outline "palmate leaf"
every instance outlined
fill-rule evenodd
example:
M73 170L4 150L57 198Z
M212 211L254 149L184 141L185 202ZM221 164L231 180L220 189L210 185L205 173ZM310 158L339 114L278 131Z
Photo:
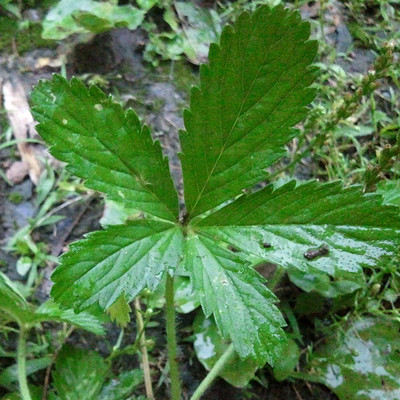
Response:
M107 194L110 199L122 202L126 206L166 220L175 221L178 215L177 194L169 170L167 159L163 157L159 142L153 142L149 130L146 126L142 127L135 113L131 110L124 112L121 106L93 85L89 90L79 81L73 78L70 82L55 74L51 82L47 81L40 82L33 91L32 98L35 104L33 114L39 123L37 129L41 136L51 145L50 152L58 159L68 163L67 167L72 173L86 180L86 186Z
M306 271L309 266L334 275L336 269L353 272L358 271L361 266L374 266L381 257L393 255L398 249L400 244L400 218L398 206L383 206L381 196L373 194L363 195L360 188L355 186L344 189L339 182L323 184L312 181L296 187L296 182L291 182L274 191L272 185L250 195L242 197L199 222L199 232L209 237L229 243L238 249L250 253L263 259L286 267L292 266Z
M245 197L241 192L252 187L267 176L264 170L284 154L284 147L297 133L292 127L304 117L307 105L314 97L314 91L309 88L315 76L310 66L316 53L316 43L309 40L309 24L302 22L298 13L279 7L271 9L264 5L251 15L244 13L233 26L224 29L219 45L210 46L209 65L201 67L201 87L192 91L190 110L185 113L186 132L181 133L182 160L187 217L177 224L178 209L177 194L159 144L153 142L146 127L142 127L133 111L125 112L96 88L87 89L74 78L70 83L59 77L38 86L34 94L40 134L52 145L51 152L66 163L72 172L85 179L88 187L104 192L109 198L154 219L138 220L90 234L83 240L72 245L52 277L55 282L52 293L57 302L81 312L98 302L103 309L108 309L123 296L128 303L145 287L155 290L166 270L173 275L178 264L189 276L207 317L212 314L224 338L231 339L239 356L254 358L258 364L273 363L282 351L284 342L283 319L274 304L276 297L264 286L264 280L252 267L253 261L266 260L284 266L294 266L304 270L311 267L333 274L337 268L354 272L364 265L374 266L382 257L395 254L400 243L400 225L398 208L383 205L376 195L363 195L358 187L343 189L339 183L323 184L312 182L296 187L293 182L274 191L272 185ZM228 201L233 201L217 211L213 210ZM231 251L228 243L242 252Z
M183 235L181 230L173 224L150 220L138 220L122 225L115 225L105 230L88 234L86 239L76 242L71 245L70 251L62 256L60 265L53 274L52 278L55 283L51 293L55 300L78 311L86 309L98 302L103 309L110 308L123 292L127 302L132 301L139 292L145 288L155 289L166 271L173 272L181 257L183 245Z
M291 128L304 118L306 111L305 107L314 99L314 90L308 88L314 79L314 72L309 67L315 57L317 49L316 42L307 40L310 32L309 24L301 21L300 15L282 7L276 7L272 10L265 6L260 8L251 16L244 12L232 27L224 28L219 45L211 44L209 56L209 65L203 65L200 74L201 86L192 90L190 108L184 115L186 131L180 137L182 152L181 159L183 172L186 208L190 216L196 216L240 194L243 189L251 187L266 177L265 169L285 154L284 147L297 133Z

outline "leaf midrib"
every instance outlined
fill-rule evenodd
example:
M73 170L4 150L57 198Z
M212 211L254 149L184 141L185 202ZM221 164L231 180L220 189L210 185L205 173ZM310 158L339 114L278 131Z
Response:
M261 65L258 70L255 77L252 82L241 104L240 109L234 122L225 141L217 158L200 192L197 196L196 201L191 210L191 214L194 214L194 211L203 194L203 193L209 182L223 154L231 136L237 124L240 119L243 108L252 89L254 85L257 80L260 73L270 52L272 47L279 43L280 41L284 40L287 35L291 30L290 28L279 40L270 45ZM247 42L246 47L244 53L248 52L247 51L248 45L254 33L255 23L249 39ZM276 82L271 86L266 94L267 95L274 86L275 86ZM271 115L276 109L275 109L268 115ZM226 65L226 60L224 60L224 65ZM245 61L243 56L243 63ZM220 114L219 114L221 119L221 112ZM243 82L243 76L242 79Z

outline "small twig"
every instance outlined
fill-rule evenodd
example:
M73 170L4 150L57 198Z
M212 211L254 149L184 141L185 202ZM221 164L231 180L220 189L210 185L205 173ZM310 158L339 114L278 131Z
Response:
M70 235L72 231L78 224L81 219L86 212L90 205L93 199L89 199L89 201L85 202L85 204L83 208L78 214L76 217L68 227L65 232L57 242L52 251L52 255L57 257L61 253L65 243Z
M308 381L304 381L305 383L305 384L310 392L310 393L314 393L313 392L312 388L309 382Z
M295 392L296 396L298 400L304 400L300 394L295 386L295 384L292 385L292 386Z
M84 196L78 196L76 197L75 197L66 201L60 205L56 207L47 213L41 218L37 221L36 221L33 229L37 226L39 225L48 218L59 211L68 206L85 198ZM88 199L90 197L89 195Z
M16 39L17 38L13 37L11 42L13 54L15 57L19 57L18 49L17 46Z
M144 326L143 317L141 313L141 308L140 301L137 296L134 302L136 318L137 320L137 328L139 339L139 345L141 353L142 358L142 362L144 377L146 393L146 397L151 400L154 400L154 396L153 392L148 355L146 343L145 332Z

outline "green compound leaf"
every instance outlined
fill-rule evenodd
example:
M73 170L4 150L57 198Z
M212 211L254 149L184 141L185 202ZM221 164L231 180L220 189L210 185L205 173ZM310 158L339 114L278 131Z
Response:
M264 280L250 265L246 263L237 255L216 245L214 241L200 235L188 237L185 248L185 261L190 267L191 278L194 289L199 295L201 304L206 317L212 314L223 337L231 339L236 350L241 358L252 357L262 366L266 362L273 363L279 355L285 342L285 334L281 328L285 323L279 311L274 305L276 298L263 284Z
M201 86L192 91L190 109L185 114L186 132L181 132L182 164L188 215L183 226L173 225L178 216L178 202L168 166L158 142L153 143L147 126L142 128L134 111L125 111L95 87L88 89L74 78L69 82L58 76L48 83L40 83L34 92L35 114L40 123L38 131L52 146L52 154L67 164L72 173L86 180L87 186L105 193L109 199L154 218L109 227L106 231L89 234L85 240L73 244L53 276L55 283L52 294L57 302L80 311L98 303L104 309L108 309L123 295L128 303L144 288L156 289L166 271L173 273L184 253L183 267L190 277L192 286L207 318L212 314L224 340L231 340L241 359L252 359L257 365L274 364L285 348L284 319L274 304L276 297L264 286L264 280L252 267L253 262L265 260L287 267L292 266L308 272L311 268L333 275L337 269L353 272L365 265L374 266L383 257L393 255L400 245L400 215L396 206L383 206L378 195L363 195L357 187L343 189L339 183L320 184L313 181L297 187L293 182L274 190L271 185L246 197L242 190L251 188L266 177L265 170L283 155L285 146L297 134L293 127L306 115L306 106L314 99L314 92L310 87L314 79L314 69L310 67L316 53L316 43L308 40L310 28L308 23L302 22L299 14L280 7L261 7L253 14L242 14L234 26L224 29L219 45L211 45L208 65L201 67ZM230 200L229 204L201 220L202 215Z
M308 23L302 22L299 14L280 7L272 9L263 5L251 16L244 12L232 27L227 27L223 30L219 45L211 44L208 65L202 65L200 76L201 80L200 88L192 89L190 108L184 115L186 132L182 132L180 138L182 150L181 158L185 188L185 200L189 215L193 217L213 208L240 194L243 189L251 187L266 177L265 169L285 154L284 146L297 134L292 128L306 115L306 106L314 99L314 90L309 88L314 79L314 72L309 66L316 55L317 43L309 40L310 27Z
M177 266L183 250L183 236L181 230L175 225L159 221L147 220L138 220L122 225L111 226L107 230L90 233L85 239L72 244L69 252L61 256L61 264L51 276L55 283L51 293L55 300L65 306L81 311L98 302L103 309L110 308L123 292L127 302L132 301L138 293L146 287L152 290L156 288L166 271L172 272Z
M121 106L94 85L88 89L79 81L74 78L69 82L56 74L51 81L39 82L32 94L32 99L35 105L33 113L39 124L36 129L51 147L50 151L56 158L67 163L67 167L73 174L86 180L86 187L106 193L110 199L122 203L128 208L133 208L157 217L172 221L176 221L178 214L177 194L169 171L168 160L163 157L160 142L153 142L148 128L141 125L137 116L132 110L124 111Z
M398 207L382 205L382 197L374 194L362 195L360 188L355 186L344 189L339 182L323 184L313 181L296 187L295 182L291 182L275 190L269 186L248 196L244 196L199 222L201 232L216 240L222 240L241 250L249 253L261 259L287 267L291 266L304 270L315 268L333 275L336 269L354 272L360 270L360 266L375 266L381 257L394 255L400 244L400 219Z
M57 358L55 368L53 375L54 386L59 397L64 400L97 400L102 387L108 372L108 366L102 357L98 354L92 351L88 351L74 348L66 344L60 352Z

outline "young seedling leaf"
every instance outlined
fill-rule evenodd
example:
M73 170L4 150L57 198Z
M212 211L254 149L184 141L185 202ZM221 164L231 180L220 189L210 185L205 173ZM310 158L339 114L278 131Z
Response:
M383 196L384 202L384 203L389 204L400 206L400 180L390 180L392 181L387 180L389 181L384 181L380 182L377 186L377 193L379 193Z
M166 271L172 272L176 267L182 254L183 238L181 230L173 224L151 220L136 220L123 225L112 226L105 230L91 233L85 239L72 244L69 252L61 257L61 265L57 268L52 277L55 283L51 293L55 300L67 307L80 311L88 308L97 301L103 309L109 308L124 292L126 301L130 302L146 287L152 290L156 288Z
M217 240L224 241L241 250L257 256L261 259L287 267L291 266L304 270L315 268L333 275L337 269L353 272L359 271L362 266L375 266L381 257L394 255L400 244L400 216L398 207L382 205L382 197L374 194L363 195L359 187L354 186L343 189L339 182L323 184L313 181L297 186L294 181L274 190L272 185L250 195L241 197L232 203L199 222L200 233Z
M43 322L50 321L56 321L69 323L98 335L104 335L104 330L98 319L91 315L86 313L75 314L72 310L61 310L60 307L51 300L49 300L36 309L26 301L15 285L10 281L6 275L0 273L0 316L3 315L7 319L11 319L22 325L32 325Z
M122 293L116 301L107 309L107 313L109 314L111 321L116 322L119 327L125 328L130 321L130 315L131 309L128 303L126 302L124 293Z
M112 200L122 203L128 208L133 208L153 216L172 221L176 221L178 214L177 194L169 171L168 160L163 157L160 142L153 142L148 128L141 125L136 115L132 110L124 111L121 106L95 86L88 89L78 80L74 78L69 82L56 74L51 81L41 81L31 94L34 102L33 114L40 124L36 127L41 136L51 145L50 152L57 158L67 163L67 168L76 175L86 180L86 186L104 193Z
M314 79L314 71L308 67L313 62L317 49L317 42L309 41L310 25L301 21L300 15L282 7L269 8L263 5L252 16L244 12L232 27L227 27L223 30L219 45L211 44L208 65L203 65L200 72L201 86L192 90L190 108L184 115L186 132L182 132L180 138L182 150L181 159L184 180L185 200L188 213L192 217L211 209L236 196L244 189L251 187L266 177L265 169L285 154L284 146L297 134L292 128L306 115L306 106L314 99L314 91L309 88Z
M59 397L64 400L98 400L98 397L108 372L108 367L103 358L98 354L92 351L87 351L75 348L65 345L58 355L53 375L54 386Z
M295 341L291 339L287 341L284 351L281 356L274 366L273 371L274 378L278 381L282 381L288 378L295 369L299 361L300 355L300 350Z
M274 305L276 298L263 284L264 280L251 266L234 253L215 244L213 240L203 237L192 236L187 239L185 251L185 261L190 267L190 274L195 291L199 294L202 307L207 318L212 314L223 337L231 339L238 354L243 358L250 357L254 359L262 366L266 361L273 363L278 356L285 342L285 334L281 328L285 323L280 312Z

